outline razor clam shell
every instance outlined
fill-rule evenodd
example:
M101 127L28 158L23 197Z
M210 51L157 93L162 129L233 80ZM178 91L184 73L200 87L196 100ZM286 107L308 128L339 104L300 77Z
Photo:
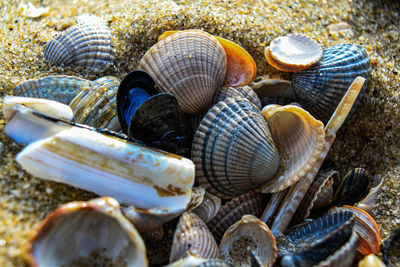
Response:
M174 235L173 242L171 250L170 258L170 262L178 260L185 257L187 252L189 252L193 255L205 258L218 258L219 254L218 246L214 238L204 222L195 214L191 212L184 212L179 221Z
M277 257L277 248L275 239L267 225L265 224L256 217L252 215L244 215L239 221L229 227L223 236L219 247L220 251L220 257L225 260L232 263L236 266L250 266L251 257L248 252L249 246L252 251L254 251L257 257L261 262L263 266L272 266Z
M277 145L281 159L282 165L276 176L262 186L262 192L270 192L274 193L282 190L292 185L305 175L313 168L314 164L318 159L324 147L325 141L325 134L323 124L310 115L306 110L294 105L281 106L277 105L270 105L263 108L262 112L269 124L275 144Z
M116 131L121 130L117 116L116 101L116 95L120 81L117 77L107 76L95 80L89 88L85 88L79 92L69 105L74 110L74 120L75 122L99 128L107 128Z
M279 155L275 146L267 123L257 107L245 99L240 100L236 100L232 98L227 98L212 107L203 118L196 132L192 146L192 159L196 166L196 177L200 185L204 185L209 192L223 198L228 198L246 193L256 188L265 183L273 177L278 169L280 160Z
M112 63L114 58L111 43L111 31L103 20L94 16L86 15L78 17L78 25L72 27L63 33L57 36L53 39L45 46L44 53L45 59L51 63L57 65L65 64L66 65L72 64L81 66L95 72L102 72Z
M243 99L241 98L245 98L247 99L252 103L257 106L257 108L261 109L261 104L260 100L257 95L250 86L244 86L242 87L223 87L219 88L219 89L214 96L213 100L213 104L215 104L219 102L224 100L229 97Z
M172 94L176 97L181 108L185 113L194 114L198 114L204 112L210 107L214 93L218 90L225 78L227 63L226 53L218 40L209 34L201 31L182 31L171 35L161 40L148 50L139 63L139 68L146 71L154 78L157 85L161 91Z
M368 85L369 74L370 70L370 60L366 52L361 46L354 44L339 44L324 50L321 59L309 69L294 74L292 85L294 89L295 96L298 102L315 117L325 123L328 121L346 92L348 88L357 76L361 76L366 79L359 96L350 114L351 115L359 104Z
M39 98L43 98L60 102L64 104L69 104L79 91L82 90L87 89L91 86L92 82L88 80L82 78L70 76L60 75L53 76L49 76L36 79L29 80L17 86L14 91L14 95L21 96Z
M266 198L264 194L257 192L252 191L235 198L230 201L226 203L220 208L218 212L215 216L207 225L214 236L217 242L219 242L227 229L236 222L240 220L242 216L247 214L252 215L259 217L264 209Z
M221 208L221 199L218 197L206 192L204 196L203 202L197 207L191 211L200 217L199 218L203 220L206 224L207 223L213 219Z
M85 202L72 202L62 205L50 214L40 225L29 242L28 259L33 266L68 266L86 262L95 259L92 257L99 257L116 266L122 265L127 266L147 266L148 264L144 242L136 230L120 212L118 202L114 199L108 197L104 197Z
M194 163L185 158L116 138L104 135L84 128L73 127L68 130L62 131L51 137L37 141L31 144L18 154L17 161L25 170L34 175L43 179L64 183L102 195L114 197L121 202L133 205L138 208L145 209L157 209L172 210L185 209L190 200L191 188L194 182Z
M234 267L234 266L220 259L207 259L199 257L194 256L189 253L188 254L190 255L188 255L184 258L165 266L166 267Z

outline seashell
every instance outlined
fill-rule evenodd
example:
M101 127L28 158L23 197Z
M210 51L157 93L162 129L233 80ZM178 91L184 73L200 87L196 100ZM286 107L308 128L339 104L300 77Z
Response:
M64 183L94 192L100 195L107 195L141 209L157 209L175 212L185 210L190 200L192 186L194 182L194 164L188 159L161 151L152 149L117 137L116 135L110 136L96 132L90 129L73 126L67 124L64 129L47 138L32 143L18 154L17 161L26 171L41 178ZM47 121L44 127L57 127L58 123L54 118ZM48 128L42 129L42 124L35 124L35 119L30 122L40 131L48 132ZM27 131L23 126L15 130L17 135ZM47 119L42 115L31 112L33 118Z
M213 100L213 104L215 104L219 102L224 100L229 97L243 99L241 98L245 98L255 105L260 109L261 109L261 104L260 100L254 91L248 86L244 86L242 87L221 87L214 96Z
M165 266L166 267L234 267L234 266L220 259L207 259L200 257L194 256L189 253L188 254L190 255L188 255L184 258Z
M359 202L355 204L355 206L367 212L371 211L376 205L376 197L378 193L381 189L384 180L383 180L381 175L375 175L369 191L366 197Z
M90 262L102 260L114 266L148 266L148 261L146 255L146 249L142 239L136 230L120 212L118 203L114 198L104 197L85 202L78 201L68 203L61 206L51 213L40 225L30 240L28 252L28 260L32 266L67 266L86 265Z
M187 210L188 211L192 211L201 205L203 202L206 192L204 188L199 186L200 187L194 187L192 190L191 199L188 205Z
M171 93L176 97L181 108L185 113L194 114L203 112L207 110L211 104L214 93L218 90L225 78L227 61L225 51L217 40L207 33L200 31L181 31L166 37L150 48L140 61L139 68L144 70L154 78L159 89L163 92Z
M333 211L351 211L355 216L355 220L354 231L358 234L359 240L356 250L356 259L360 260L370 253L374 254L378 253L381 243L381 239L378 227L375 221L369 214L362 210L352 206L345 205L342 207L332 208Z
M335 110L350 85L357 76L362 76L367 80L362 89L359 97L355 105L358 105L368 85L368 81L370 69L370 61L366 52L361 46L353 44L339 44L325 50L321 58L315 65L308 69L295 74L292 81L292 84L297 101L315 117L325 123L327 122Z
M333 205L338 206L349 205L353 205L358 202L366 196L372 186L373 181L373 177L369 175L365 169L361 168L356 168L349 171L342 180L334 195L333 200Z
M117 90L120 83L120 80L115 77L107 76L95 80L89 88L85 88L78 93L69 105L74 110L74 120L75 122L99 128L107 128L116 131L120 130L120 126L118 121L116 107L116 100Z
M127 75L122 82L118 90L117 100L118 116L120 122L123 130L131 138L142 141L149 146L158 148L173 153L189 157L190 151L191 138L183 115L174 96L170 94L156 92L154 80L146 73L142 71L134 71Z
M235 198L230 201L225 203L219 210L215 216L207 225L214 236L217 242L219 242L226 231L229 227L241 219L244 214L253 215L259 217L264 209L265 203L265 195L261 193L252 191Z
M386 267L386 266L379 257L373 254L370 254L366 256L360 261L359 262L357 266L360 267Z
M60 102L64 104L69 104L76 95L80 90L88 89L92 82L88 80L77 77L61 75L57 75L55 76L49 76L36 79L29 80L17 86L14 91L14 94L18 96L32 97L35 98L43 98Z
M383 257L385 263L389 266L389 259L392 259L397 258L393 256L398 256L398 254L400 246L400 227L397 227L389 236L389 237L385 239L382 243L381 250Z
M275 239L267 225L265 224L256 217L252 215L244 215L241 220L240 220L228 228L223 237L220 244L220 257L234 264L234 266L250 266L251 257L248 252L249 247L255 254L262 264L262 266L272 266L277 258L277 248Z
M275 105L270 105L263 108L262 112L268 122L272 133L273 139L279 150L283 167L274 178L262 185L262 192L275 192L280 191L295 183L311 169L319 158L325 143L325 136L324 127L322 123L314 118L306 111L299 107L292 105L283 106Z
M295 72L303 70L308 68L315 63L321 58L322 54L322 49L318 42L307 36L302 34L290 34L290 35L279 37L275 39L271 42L270 46L265 49L265 56L269 64L278 69L282 71Z
M205 258L218 258L219 253L217 244L214 238L204 222L195 214L191 212L186 212L182 214L182 215L177 226L174 236L171 251L170 258L170 262L178 260L185 257L187 252L189 252L193 255Z
M194 213L202 220L206 223L207 223L213 219L220 209L221 207L221 199L218 197L206 192L204 196L203 202L197 207L193 210L191 211Z
M275 174L279 166L279 156L271 136L267 123L258 109L246 99L238 100L227 98L211 108L203 118L196 132L192 146L192 159L196 166L196 176L200 184L205 186L206 190L222 198L227 198L240 195L258 187L271 179Z
M227 59L227 69L225 79L222 86L227 87L232 86L244 86L250 84L254 79L256 75L257 70L255 61L247 51L239 45L233 42L218 36L212 36L217 39L224 49L226 53ZM166 37L179 32L180 31L167 31L158 37L158 42ZM188 30L191 31L197 31L195 30Z
M45 46L44 53L45 59L49 61L51 64L60 65L62 64L67 65L73 64L78 65L93 71L102 72L112 63L114 58L112 53L111 40L111 31L104 20L92 15L83 15L77 18L78 24L70 28L65 32L57 36L53 39Z

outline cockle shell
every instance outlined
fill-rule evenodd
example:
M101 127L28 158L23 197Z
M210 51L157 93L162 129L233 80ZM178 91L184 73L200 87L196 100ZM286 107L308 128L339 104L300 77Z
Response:
M318 160L325 143L325 134L323 124L310 115L307 111L297 106L291 105L282 106L276 105L269 105L263 108L262 112L269 124L275 144L277 145L283 167L277 174L275 178L265 182L262 187L262 192L277 192L282 190L295 183L302 177L312 168L314 163Z
M206 192L204 196L203 202L195 209L191 211L200 217L205 223L207 223L213 219L220 209L221 207L221 199L218 197Z
M78 24L70 28L65 32L57 36L53 39L45 46L44 53L45 58L51 63L56 65L65 64L63 65L75 64L94 71L101 72L105 70L112 62L114 58L112 53L111 40L111 31L104 20L92 15L82 15L77 19Z
M147 266L148 264L144 242L136 230L127 219L123 217L119 209L119 204L115 199L108 197L104 197L85 202L72 202L62 205L49 215L39 226L29 243L28 258L32 266L66 266L84 264L99 258L111 263L115 266Z
M186 253L190 251L191 255L198 256L205 258L218 258L219 252L217 244L214 238L204 222L195 214L191 212L186 212L182 214L182 215L177 226L174 236L171 251L170 258L170 262L178 260L185 257Z
M118 131L120 127L117 116L116 103L116 97L117 91L120 81L118 78L110 76L106 76L93 81L92 85L87 88L82 88L69 105L74 110L74 120L75 122L99 128L107 128L111 130Z
M257 95L250 86L244 86L242 87L222 87L218 90L214 96L213 100L213 104L215 104L229 97L237 98L242 99L240 98L245 98L255 105L260 109L261 109L261 104L260 100Z
M53 76L49 76L36 79L29 80L17 86L14 91L14 95L21 96L39 98L43 98L60 102L64 104L69 104L79 91L87 89L91 86L92 82L88 80L81 78L72 76L58 75Z
M139 68L144 70L154 78L157 85L161 91L173 94L177 99L180 106L184 112L192 114L200 113L207 110L211 104L214 93L218 90L225 78L227 64L226 53L220 44L214 37L207 33L200 31L181 31L166 37L151 47L141 60L139 64Z
M367 79L356 102L355 107L359 104L364 92L368 85L368 81L370 69L370 60L366 52L361 46L354 44L340 44L324 50L321 59L309 69L294 74L292 84L297 101L316 118L325 123L329 120L342 98L353 81L357 76L361 76ZM354 112L355 108L351 110Z
M237 222L229 227L222 238L219 248L220 250L220 257L234 264L234 266L250 266L250 256L248 252L248 247L253 251L262 264L262 266L272 266L277 257L277 248L275 239L267 225L265 224L256 217L252 215L245 215Z
M231 98L227 98L213 106L203 118L195 134L192 146L192 159L196 166L196 177L200 184L204 185L209 192L223 198L227 198L240 195L250 191L271 180L275 174L279 166L280 159L276 148L273 142L269 127L258 108L252 104L247 99L237 100Z

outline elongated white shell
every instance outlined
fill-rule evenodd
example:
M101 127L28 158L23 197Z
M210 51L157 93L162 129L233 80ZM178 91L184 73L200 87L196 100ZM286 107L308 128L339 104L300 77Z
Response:
M163 209L185 209L190 200L191 190L194 180L194 164L188 159L132 143L82 128L73 127L69 130L63 131L49 138L32 143L17 155L17 160L26 171L43 179L60 182L91 191L104 196L111 196L122 202L144 209L158 208Z

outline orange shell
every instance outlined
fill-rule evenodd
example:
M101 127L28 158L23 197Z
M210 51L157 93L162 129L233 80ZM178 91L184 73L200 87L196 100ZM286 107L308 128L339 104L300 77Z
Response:
M235 87L248 85L253 81L256 75L257 70L255 61L247 51L239 45L233 42L218 36L214 36L220 43L224 49L226 53L227 57L227 70L225 79L222 86L226 87L231 86L235 86ZM158 42L168 36L179 31L166 31L158 37Z
M288 65L282 64L282 63L277 61L273 58L271 54L270 47L266 47L264 54L267 61L270 65L279 70L287 72L298 72L302 70L306 69L310 66L306 66L298 67L300 66L295 67Z

